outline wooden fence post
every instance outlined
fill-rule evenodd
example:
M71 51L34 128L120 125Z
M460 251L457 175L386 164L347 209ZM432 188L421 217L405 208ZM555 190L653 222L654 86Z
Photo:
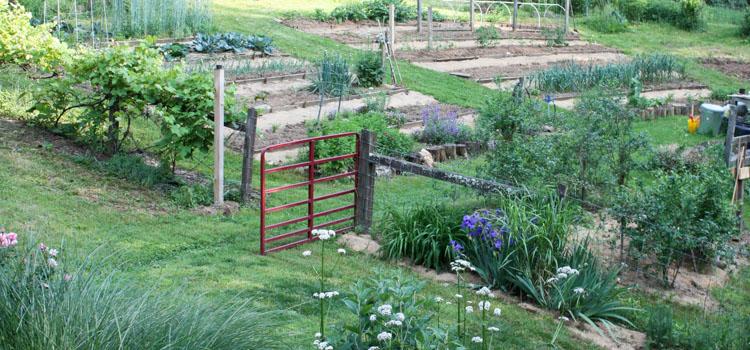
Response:
M253 167L256 130L258 112L253 108L249 108L245 128L245 137L243 151L242 179L241 188L242 205L246 205L250 204L252 185L252 179Z
M565 33L567 34L569 33L569 29L570 11L570 0L566 0L565 5Z
M224 70L222 65L217 65L214 76L215 99L214 100L214 122L215 126L214 135L214 203L220 206L224 204L223 192L224 158L224 134L223 130L224 126Z
M431 5L428 9L428 21L429 31L428 48L432 50L433 44L433 10Z
M732 165L730 161L734 138L734 131L736 127L736 106L730 104L730 112L729 116L727 132L725 138L725 152L724 157L728 167L731 167Z
M355 228L359 228L363 232L367 232L372 224L372 218L374 198L374 190L376 171L376 164L370 161L370 154L376 152L377 133L364 129L360 133L360 139L357 175L356 201L355 224Z
M417 0L417 33L421 33L422 27L422 16L423 12L422 9L422 0Z
M518 27L517 19L518 11L518 0L514 0L513 7L513 14L512 31L516 31Z
M395 6L394 4L390 4L389 10L389 14L390 42L390 47L392 51L395 51L395 48L393 46L395 42L395 35L396 37L395 28Z
M474 11L475 0L471 0L470 3L470 28L473 33L475 29L475 25L474 20L475 20Z

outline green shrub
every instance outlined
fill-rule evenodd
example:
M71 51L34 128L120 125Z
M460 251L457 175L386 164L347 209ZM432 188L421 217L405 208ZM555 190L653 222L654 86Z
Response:
M394 12L394 19L398 22L402 22L416 18L416 7L408 4L403 0L366 0L362 2L363 11L367 14L367 18L373 20L379 19L383 22L386 21L389 15L389 7L392 3L395 7Z
M494 25L490 25L486 26L483 26L477 29L475 32L477 35L477 42L481 47L485 47L494 46L497 40L502 38L501 34L498 30Z
M661 349L670 348L676 345L673 316L671 307L665 305L661 305L653 308L650 312L646 329L647 340L648 346L657 349Z
M423 110L421 117L425 128L414 133L414 134L421 142L438 145L448 143L463 143L474 139L474 134L469 126L465 125L458 116L458 111L449 111L441 113L438 105L434 105Z
M644 20L648 5L648 0L620 0L619 5L620 11L624 17L632 21L640 21Z
M741 26L739 32L741 36L746 37L750 37L750 9L749 9L745 11L744 17L744 21Z
M449 243L454 240L462 240L466 236L461 230L463 208L441 204L423 204L415 208L411 207L407 209L390 207L386 211L386 216L381 222L379 231L383 233L381 241L385 242L380 249L384 258L398 260L404 258L410 259L411 263L435 269L439 272L447 270L451 261L455 258L455 254Z
M77 162L81 163L113 176L120 177L134 182L146 187L152 187L163 184L176 184L178 181L171 172L170 169L165 162L162 167L153 167L144 163L142 158L122 153L119 153L106 160L101 162L92 157L82 156L72 158Z
M31 65L45 72L55 71L69 59L69 51L66 45L53 36L50 31L53 23L36 26L30 24L31 14L22 7L11 2L1 2L0 7L0 66L8 64L23 66Z
M375 87L382 85L385 71L382 65L380 56L372 52L367 52L360 57L356 63L356 70L359 86L364 88Z
M106 350L127 349L141 350L160 349L188 350L193 349L271 349L280 347L269 334L276 325L275 317L269 313L258 312L247 302L235 300L220 304L207 303L201 297L192 295L178 287L167 293L159 291L156 286L141 287L142 282L129 277L122 271L104 272L94 255L76 267L69 263L56 252L52 259L52 250L45 250L30 242L28 247L12 260L4 260L0 266L0 326L3 330L0 349L69 349L73 350L94 349Z
M182 208L189 209L201 206L207 206L212 204L214 200L213 193L213 189L212 185L202 184L198 183L193 185L185 185L169 192L168 199L177 206Z
M564 30L556 28L550 28L544 27L542 33L547 41L547 46L568 46L568 43L566 41L566 34Z
M318 67L316 73L310 76L312 93L321 94L328 96L339 96L347 93L353 80L353 75L350 69L348 60L336 52L331 54L325 51L323 57L318 63Z
M358 3L351 3L337 7L331 12L330 17L334 19L339 22L350 21L356 22L367 19L367 15L364 11L362 5Z
M625 31L627 28L627 22L619 16L619 14L609 6L595 12L591 16L584 19L585 23L590 27L602 33L619 33Z
M703 11L704 5L703 0L681 0L677 1L665 0L646 0L645 4L640 0L626 0L620 3L620 8L623 14L629 19L633 21L643 21L666 22L681 29L692 31L702 28L705 24L703 17Z
M399 157L403 157L410 152L414 144L412 136L400 133L398 129L391 129L382 114L377 112L356 113L350 112L335 115L333 120L325 120L318 123L308 123L308 136L311 137L350 132L359 132L364 128L378 133L378 153ZM316 142L315 156L319 159L327 158L355 152L356 146L352 138L338 138ZM350 166L351 161L341 160L322 164L318 167L322 172L330 174L342 172Z
M703 0L680 0L680 14L679 19L676 24L680 28L685 30L692 31L702 28L705 24L702 16L704 5Z

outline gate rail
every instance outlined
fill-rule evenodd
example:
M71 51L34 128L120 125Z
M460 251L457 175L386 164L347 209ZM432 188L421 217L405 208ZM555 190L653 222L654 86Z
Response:
M349 221L355 219L354 215L319 224L314 223L315 219L321 217L350 209L357 210L357 191L360 138L359 133L351 132L303 139L266 147L261 151L260 170L261 194L260 205L261 209L260 218L260 251L262 255L271 252L283 250L301 244L317 240L312 234L313 230ZM267 169L265 160L267 151L283 148L302 144L308 144L309 150L309 158L304 162ZM356 152L322 159L315 159L315 141L355 136ZM308 181L266 189L266 175L269 174L308 166ZM267 208L267 194L308 186L308 198L304 200L285 204L271 208ZM314 185L323 182L347 177L354 176L354 188L317 197L314 196ZM338 174L315 179L315 166L329 162L354 158L354 170ZM281 210L304 205L308 206L307 215L293 219L269 225L266 224L266 215ZM354 193L354 200L352 204L315 213L314 203L323 200L341 196ZM307 227L268 238L266 238L266 231L300 222L307 221ZM266 250L266 243L272 242L299 235L307 232L306 238ZM337 233L352 229L354 225L336 230Z

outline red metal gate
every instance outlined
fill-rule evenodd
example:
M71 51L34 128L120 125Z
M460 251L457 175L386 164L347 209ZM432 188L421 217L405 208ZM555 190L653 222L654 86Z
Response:
M349 221L355 219L354 215L319 224L314 223L315 219L324 216L350 209L356 210L356 199L357 173L359 158L359 134L355 132L309 138L266 147L261 151L261 168L260 172L261 184L260 253L264 255L269 252L278 251L318 239L311 234L313 230ZM308 143L309 151L309 159L304 162L266 169L266 152L277 149L298 145ZM315 160L315 141L347 137L355 136L356 148L355 153L348 154L322 159ZM266 184L266 175L269 174L302 167L308 167L308 181L267 189ZM298 188L308 186L308 199L266 209L266 195L273 193ZM354 188L318 197L314 197L314 185L323 182L342 178L354 175ZM347 172L315 179L315 166L323 163L354 158L354 171ZM266 215L281 210L304 205L307 204L307 215L293 219L269 225L266 224ZM354 193L354 203L350 205L315 213L314 203L323 200L341 196ZM307 227L268 238L266 238L266 231L304 221L307 221ZM298 235L306 233L306 238L266 250L266 243L273 242ZM354 225L336 230L337 233L351 229Z

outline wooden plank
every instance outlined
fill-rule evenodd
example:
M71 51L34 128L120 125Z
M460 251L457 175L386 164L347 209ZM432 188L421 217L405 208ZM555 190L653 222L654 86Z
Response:
M252 187L252 179L255 143L255 138L258 113L254 108L249 108L245 128L245 137L243 151L243 160L241 184L241 196L243 204L246 205L250 204Z
M462 57L442 58L436 58L432 60L435 62L442 62L455 61L459 61L474 60L479 59L479 56L464 56L466 57Z
M462 78L469 79L471 78L471 74L469 74L458 72L449 72L449 74Z
M486 192L500 192L505 193L522 192L533 193L527 190L514 187L506 184L498 183L466 175L450 172L428 167L403 160L377 154L369 153L369 162L378 164L390 167L398 171L410 173L471 188Z

